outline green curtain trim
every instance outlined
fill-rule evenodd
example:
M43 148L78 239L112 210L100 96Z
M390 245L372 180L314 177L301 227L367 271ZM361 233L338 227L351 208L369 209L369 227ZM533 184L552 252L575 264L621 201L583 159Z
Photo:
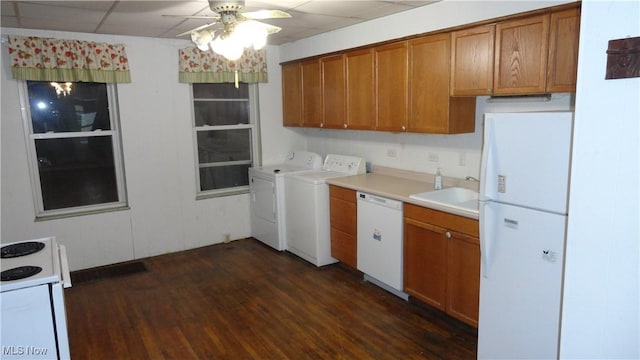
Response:
M45 68L24 68L12 67L12 74L15 79L26 80L46 81L85 82L114 83L131 83L130 71L87 70L79 69L63 69L59 68L55 69Z
M179 82L184 83L235 83L235 72L221 72L217 73L211 72L181 72L179 74ZM246 73L238 72L238 81L246 83L267 83L267 73Z

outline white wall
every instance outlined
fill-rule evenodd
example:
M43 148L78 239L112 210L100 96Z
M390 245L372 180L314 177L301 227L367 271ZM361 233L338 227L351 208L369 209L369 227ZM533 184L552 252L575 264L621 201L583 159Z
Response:
M479 178L483 123L483 114L488 112L572 110L573 95L567 94L554 94L550 102L529 102L514 100L504 100L507 102L487 103L488 97L478 97L476 103L476 128L474 133L451 135L420 134L346 130L305 129L299 131L307 135L308 149L324 156L328 153L336 153L363 157L374 166L383 166L434 174L439 166L444 176L459 178L470 176ZM431 161L430 154L435 154L439 161ZM389 150L396 153L395 157L387 155Z
M640 1L583 1L582 11L571 183L560 352L563 359L640 359L640 192L640 78L604 80L606 64L608 40L640 36Z
M34 221L34 208L27 162L25 140L17 90L18 82L11 77L7 51L2 47L1 172L1 239L3 243L53 235L62 243L67 245L71 269L75 270L222 242L224 233L230 233L232 239L250 236L249 209L248 194L195 201L196 176L191 120L192 109L189 85L178 83L178 49L191 45L190 41L2 28L2 34L28 35L74 39L125 44L130 64L132 83L118 85L119 101L126 180L130 210L43 221ZM267 138L262 142L265 160L281 159L290 149L306 146L300 136L281 126L281 89L278 47L267 47L270 83L259 85L262 124L261 129Z
M439 166L444 176L462 178L469 176L479 177L480 156L483 126L483 113L491 112L550 110L572 110L573 97L567 94L555 94L550 102L538 103L525 102L487 103L487 97L478 97L476 108L476 128L474 133L458 135L433 135L341 130L301 129L295 131L307 137L307 149L325 156L329 152L363 157L374 166L385 166L434 174ZM436 30L556 5L571 1L498 1L494 2L478 1L454 1L446 0L441 2L319 35L281 46L281 57L283 61L301 58ZM439 161L429 161L429 154L435 154ZM396 153L396 157L387 156L389 150Z

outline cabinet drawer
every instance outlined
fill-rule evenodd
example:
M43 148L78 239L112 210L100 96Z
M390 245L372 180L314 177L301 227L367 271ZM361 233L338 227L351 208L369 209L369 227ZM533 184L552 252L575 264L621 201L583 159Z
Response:
M450 229L458 232L476 237L479 237L479 224L478 220L468 218L452 214L415 205L406 203L404 205L404 217L407 218L422 222L426 222L446 229Z
M339 199L355 203L356 201L356 191L354 190L349 189L333 185L330 185L330 197Z
M355 269L357 266L357 242L356 237L331 227L331 256L348 265Z
M333 197L330 202L330 221L331 227L342 231L348 234L355 236L357 230L356 205L357 204Z

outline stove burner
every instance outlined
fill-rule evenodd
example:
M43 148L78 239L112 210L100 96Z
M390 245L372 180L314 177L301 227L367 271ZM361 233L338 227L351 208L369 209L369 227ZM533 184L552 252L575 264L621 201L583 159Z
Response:
M1 248L0 258L12 258L24 256L32 254L37 252L41 250L45 247L45 243L34 241L27 241L4 246Z
M32 276L41 272L43 268L35 266L22 266L10 269L1 272L0 281L10 281L22 279Z

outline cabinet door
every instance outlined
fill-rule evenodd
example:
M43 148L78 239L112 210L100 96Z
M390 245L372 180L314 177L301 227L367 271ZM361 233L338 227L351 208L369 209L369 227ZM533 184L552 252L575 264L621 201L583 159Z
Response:
M446 231L442 228L405 218L404 229L404 291L420 300L441 310L445 311L446 295L447 265L447 250L448 242L445 236Z
M330 220L331 256L348 265L355 269L357 268L357 216L356 193L354 190L344 188L331 185L329 190L330 194Z
M488 25L452 32L451 61L451 87L450 92L452 96L481 96L491 95L493 88L494 50L495 25Z
M478 324L479 298L480 270L480 247L478 238L451 231L444 235L449 236L448 255L447 290L447 295L448 299L446 312L462 321L477 328Z
M450 34L441 34L418 39L409 42L409 77L410 81L409 102L409 118L407 131L422 132L431 132L446 133L448 129L449 109Z
M557 12L551 14L550 21L549 54L547 76L547 92L575 92L577 72L578 46L579 40L580 8L575 8Z
M387 131L405 131L407 122L408 77L408 64L407 42L404 41L381 46L374 48L376 73L376 108L377 112L376 125L376 130Z
M320 60L309 60L301 63L302 79L302 125L306 127L322 127L322 108L321 85L321 81Z
M322 93L323 115L323 127L328 128L343 128L346 123L345 113L346 109L345 69L344 66L344 55L337 55L321 59L322 75Z
M496 24L496 44L493 95L508 95L544 93L545 89L548 51L549 14L504 22Z
M299 63L282 64L282 69L283 115L283 126L300 126L302 123L302 108L301 85L301 69Z
M347 85L347 113L346 118L347 127L351 129L373 129L375 124L375 105L374 58L372 49L353 51L346 54L345 59Z

